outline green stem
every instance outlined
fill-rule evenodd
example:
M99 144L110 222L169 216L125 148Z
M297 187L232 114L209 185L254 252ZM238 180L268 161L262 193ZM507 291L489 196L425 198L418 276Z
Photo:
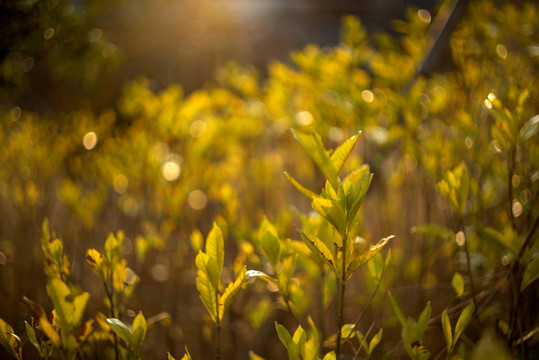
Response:
M110 307L110 314L112 318L117 318L116 313L114 308L113 293L114 289L114 285L111 286L111 290L110 291L106 281L104 281L104 285L107 297L109 299ZM119 349L118 338L116 334L117 333L113 333L114 341L115 356L115 360L119 360Z
M220 338L221 327L219 309L219 293L220 292L216 291L216 297L215 295L216 305L216 350L215 359L219 360L220 358L221 339Z
M341 332L343 320L344 300L345 291L346 285L346 249L347 241L348 236L346 231L343 238L342 259L342 263L341 278L339 284L339 293L337 313L337 334L336 355L336 359L338 360L342 357L340 356L341 346L342 332Z

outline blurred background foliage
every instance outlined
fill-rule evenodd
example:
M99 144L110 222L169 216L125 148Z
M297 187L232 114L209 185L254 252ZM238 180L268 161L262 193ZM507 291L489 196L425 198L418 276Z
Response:
M0 316L21 333L30 311L20 301L25 296L48 305L40 242L42 220L48 217L51 229L63 240L74 283L91 294L87 315L102 309L104 292L85 260L87 248L101 248L109 233L122 230L125 234L121 251L140 280L121 318L134 317L141 308L148 317L166 311L171 319L149 331L142 352L148 357L165 358L167 350L179 356L187 343L194 359L210 357L211 325L196 291L194 258L215 220L224 232L226 252L224 279L229 283L241 268L268 270L256 233L265 216L274 224L281 238L299 240L298 229L311 205L294 190L282 172L287 170L309 189L322 188L324 179L290 135L289 128L316 130L330 149L362 130L355 152L345 167L346 174L366 161L375 175L364 205L363 237L370 242L393 233L391 264L380 291L363 319L362 332L375 322L385 330L377 358L403 356L400 333L386 297L387 289L400 298L405 314L418 314L430 300L433 317L425 333L425 343L434 358L445 350L440 320L443 309L460 308L475 294L479 313L467 332L466 346L482 343L485 354L499 347L524 348L517 342L538 329L538 286L534 282L516 297L507 276L515 264L524 267L536 257L539 180L538 100L539 26L537 5L530 2L471 1L445 45L441 63L427 74L418 71L437 37L433 13L410 7L405 20L394 21L394 32L367 33L358 17L343 17L339 45L322 47L312 44L291 52L288 61L273 61L261 72L251 65L232 62L218 68L212 81L188 92L178 83L160 87L146 77L124 82L119 96L107 85L122 73L122 49L107 40L107 33L94 26L97 17L115 4L106 1L28 0L2 3L0 117ZM223 358L246 358L249 350L270 359L283 357L273 326L274 321L296 326L295 320L279 306L276 293L256 282L240 293L223 323ZM309 314L328 336L334 322L317 311L315 279L321 274L306 258L299 261L294 280L297 285L295 316L305 324ZM361 310L374 286L366 268L350 281L346 313L353 320ZM451 284L455 271L465 276L465 295L455 293ZM323 307L331 307L335 284L326 279ZM537 355L537 337L529 336L524 347Z

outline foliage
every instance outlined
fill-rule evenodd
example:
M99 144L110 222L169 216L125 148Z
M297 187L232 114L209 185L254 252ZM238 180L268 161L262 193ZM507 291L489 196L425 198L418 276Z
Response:
M97 114L84 109L52 115L34 113L16 102L2 102L0 112L0 296L2 300L0 345L14 358L91 358L162 357L187 351L184 358L207 358L214 356L213 333L222 358L267 358L302 357L438 358L442 356L481 359L499 356L529 358L537 357L539 187L537 5L525 2L511 3L484 0L468 3L464 16L449 37L443 70L417 74L436 36L424 13L410 8L407 20L395 23L399 36L367 34L356 17L345 17L340 45L329 47L310 45L291 54L290 63L273 62L264 81L249 66L231 65L219 70L218 83L186 95L177 84L157 93L144 78L128 85L114 107ZM137 308L148 314L171 313L168 321L149 321ZM23 295L32 317L19 309ZM395 234L388 252L386 234Z

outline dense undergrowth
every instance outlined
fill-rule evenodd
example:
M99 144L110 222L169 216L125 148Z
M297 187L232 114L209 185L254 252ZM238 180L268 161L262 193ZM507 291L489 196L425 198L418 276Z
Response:
M416 72L434 39L426 35L429 25L425 14L411 9L407 21L394 23L401 36L367 35L357 18L344 18L341 43L334 47L309 46L291 54L291 64L270 63L267 79L260 80L252 67L233 64L218 70L214 84L186 96L178 85L156 94L145 79L129 84L118 104L100 114L82 111L56 115L38 115L15 106L3 108L0 114L0 319L0 342L15 358L166 358L168 352L180 359L187 348L193 359L217 357L225 359L297 359L340 358L491 359L538 357L538 255L539 183L538 20L537 4L473 1L449 39L445 69L416 77Z

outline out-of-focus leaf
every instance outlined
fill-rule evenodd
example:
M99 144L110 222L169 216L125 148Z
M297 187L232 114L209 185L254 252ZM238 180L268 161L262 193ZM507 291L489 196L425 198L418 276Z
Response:
M133 348L134 348L134 346L132 334L128 327L120 320L115 318L107 318L106 321L107 323L114 332L115 333L122 339Z
M336 360L336 356L334 351L332 351L328 353L324 356L323 360Z
M291 336L287 329L283 326L275 322L275 325L278 336L282 344L288 349L290 345L293 341Z
M221 321L226 311L230 306L233 300L238 293L242 286L245 279L246 269L244 266L243 268L238 276L235 281L230 283L225 290L219 300L220 304L219 315Z
M47 286L47 291L54 305L54 307L65 331L70 332L81 323L82 319L89 297L89 293L83 293L73 298L72 302L67 299L71 296L71 292L65 283L59 279L52 279L50 283Z
M454 290L458 297L462 296L462 295L464 291L464 280L461 274L457 272L456 272L453 277L451 283Z
M251 351L249 353L249 360L265 360L265 359Z
M379 253L388 242L390 240L395 237L392 235L385 238L381 239L377 244L373 246L367 251L362 254L358 257L354 258L350 263L346 272L346 279L350 278L353 273L361 266L366 263Z
M277 269L280 257L281 251L281 247L280 242L277 231L273 225L265 217L259 229L258 235L261 242L262 248L268 260L274 269Z
M420 316L417 322L416 333L416 339L420 339L422 336L427 326L431 316L431 308L430 301L429 301L420 315Z
M334 167L330 157L323 145L320 136L315 132L308 132L294 131L292 130L293 135L304 148L313 161L318 166L332 186L336 188L337 186L337 181L338 173Z
M256 277L261 279L276 286L279 286L279 281L276 279L261 271L255 270L248 270L246 273L246 278Z
M521 141L524 142L528 140L537 134L539 130L539 114L534 116L526 122L526 124L522 127L520 131Z
M133 322L132 329L132 336L133 348L137 354L139 353L143 343L147 330L147 323L141 311L139 314L135 318Z
M474 303L475 302L471 301L470 304L465 307L458 319L455 328L454 336L453 345L457 343L458 340L462 333L471 321L475 307Z
M523 290L529 285L539 278L539 256L538 256L528 263L524 272L522 282L520 288L521 292Z
M7 323L4 320L0 319L0 344L13 356L17 359L22 359L22 348L20 340L14 333L12 327Z
M368 347L367 352L369 358L373 351L380 342L382 338L383 333L383 329L380 329L378 333L374 335L370 342Z
M317 196L319 196L317 194L308 189L303 186L286 172L285 173L285 174L288 179L297 190L311 201Z
M342 339L350 339L355 337L355 325L353 324L346 324L341 327L341 335Z
M451 352L453 348L452 329L447 310L444 310L442 314L442 328L447 346L448 352L449 353Z

